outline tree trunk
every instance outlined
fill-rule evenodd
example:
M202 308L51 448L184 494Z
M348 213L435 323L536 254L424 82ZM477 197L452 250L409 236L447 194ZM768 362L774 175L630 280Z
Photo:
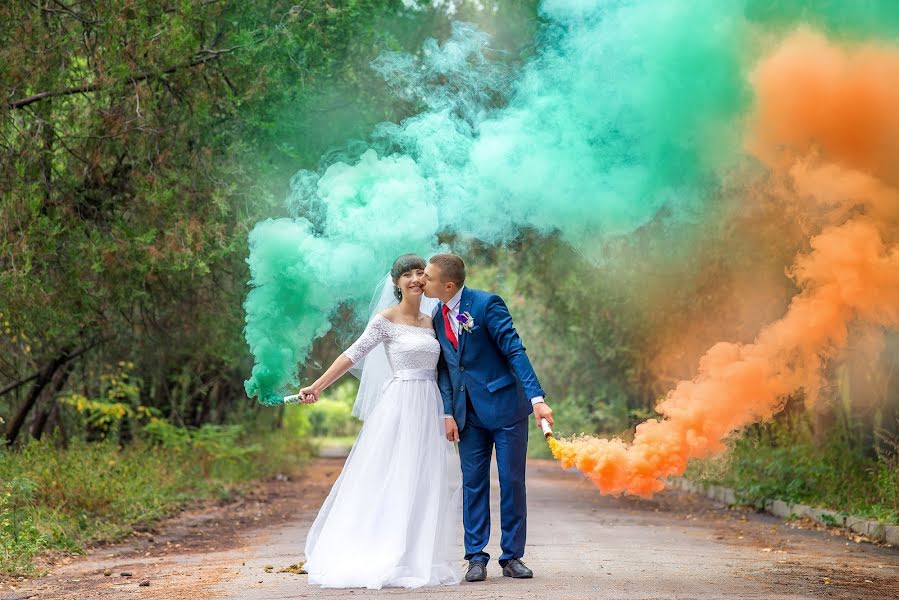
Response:
M55 397L58 392L62 390L66 383L72 370L73 362L68 362L60 367L55 374L43 394L46 399L40 402L44 404L50 403L40 410L31 428L31 434L33 438L38 439L42 436L51 412L55 411L57 406Z
M48 433L52 434L54 430L61 427L59 403L54 402L48 413L47 419L43 429L40 434ZM37 439L41 439L39 435Z
M277 409L276 416L272 424L272 430L275 431L279 430L283 428L284 421L285 405L281 404Z
M845 364L828 369L827 378L836 382L833 388L829 394L822 390L817 402L811 407L812 443L816 448L821 449L827 444L829 440L837 421L837 415L844 405L851 392L850 385L849 371Z
M213 384L208 396L209 416L210 422L218 425L222 425L220 403L222 383L221 382L220 375Z
M39 410L30 430L31 437L38 440L41 439L43 432L48 420L52 407L48 408L44 408Z
M42 370L31 389L28 396L25 401L11 421L6 432L6 439L7 445L12 445L16 440L28 416L44 389L50 382L56 372L65 360L65 353L55 359Z
M81 354L83 350L74 353L67 349L45 366L36 379L24 403L12 419L6 433L6 442L9 447L16 442L29 414L36 404L45 388L52 382L58 370L75 356Z

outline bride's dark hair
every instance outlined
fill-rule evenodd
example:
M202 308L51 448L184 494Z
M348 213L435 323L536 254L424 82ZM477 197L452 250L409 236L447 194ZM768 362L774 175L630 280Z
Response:
M423 270L426 266L423 258L415 254L404 254L396 259L390 272L391 277L394 283L394 295L398 301L402 301L402 293L400 289L396 284L401 275L407 272L415 270Z

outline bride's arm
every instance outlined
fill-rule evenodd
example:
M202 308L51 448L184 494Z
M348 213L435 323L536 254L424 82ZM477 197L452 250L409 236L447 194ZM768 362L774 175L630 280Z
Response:
M379 344L386 340L389 335L386 318L379 316L370 321L363 334L343 353L331 365L314 383L301 389L299 393L302 403L313 403L318 400L320 393L336 381L343 375L356 363L360 360Z

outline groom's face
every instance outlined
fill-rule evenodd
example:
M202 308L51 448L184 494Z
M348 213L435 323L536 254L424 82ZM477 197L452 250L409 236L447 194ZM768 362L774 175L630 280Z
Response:
M423 283L423 291L425 295L430 298L436 298L442 301L446 301L451 298L455 292L451 293L447 296L449 291L448 287L455 287L449 286L443 281L441 269L435 264L429 262L424 270Z

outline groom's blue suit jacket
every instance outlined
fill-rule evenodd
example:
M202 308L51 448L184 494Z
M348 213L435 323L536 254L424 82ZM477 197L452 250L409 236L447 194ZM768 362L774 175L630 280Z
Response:
M532 413L531 398L545 395L526 353L506 305L500 297L491 293L465 287L462 293L458 313L470 313L475 323L469 331L459 328L458 350L453 347L446 335L441 305L434 316L434 328L442 349L442 357L438 364L438 382L444 405L445 414L453 416L461 432L468 420L466 394L470 400L478 422L486 428L506 427Z

